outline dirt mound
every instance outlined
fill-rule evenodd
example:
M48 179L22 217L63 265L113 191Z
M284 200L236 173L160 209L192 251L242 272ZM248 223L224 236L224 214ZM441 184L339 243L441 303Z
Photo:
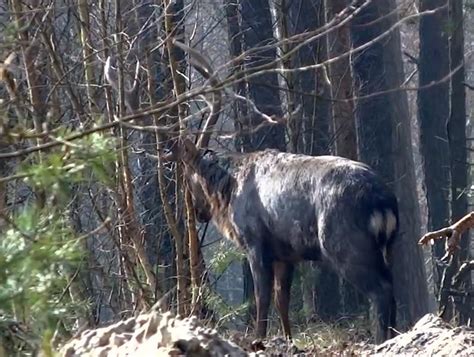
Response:
M409 331L378 346L365 343L350 344L321 350L316 346L307 351L302 351L290 345L282 338L274 338L260 343L262 351L255 353L249 353L249 343L243 339L237 343L246 349L241 348L236 344L219 337L216 331L202 326L195 317L180 319L176 318L170 313L161 313L153 311L106 327L85 331L77 338L71 341L61 349L61 355L65 357L86 356L109 357L132 356L226 356L254 356L258 355L277 356L295 355L300 356L326 355L359 356L474 356L474 330L467 327L452 327L433 314L426 315Z
M161 313L155 311L105 327L85 331L77 338L71 341L61 349L61 356L67 357L84 356L94 357L149 356L180 356L184 355L200 357L221 356L227 355L240 357L249 355L238 346L219 337L216 331L202 326L195 317L180 319L174 318L171 313Z
M415 326L409 331L385 342L377 346L367 347L364 351L360 351L362 356L408 356L412 355L423 356L474 356L474 330L465 326L453 328L448 324L438 317L432 314L427 314L417 322Z

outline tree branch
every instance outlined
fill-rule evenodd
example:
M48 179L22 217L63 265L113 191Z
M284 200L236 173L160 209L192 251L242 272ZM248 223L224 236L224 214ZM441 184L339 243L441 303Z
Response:
M459 241L463 233L467 230L474 227L474 212L471 212L452 225L441 229L436 231L426 233L418 242L419 245L425 245L435 240L446 238L448 239L448 243L446 256L452 255L459 247ZM441 259L444 260L445 256Z

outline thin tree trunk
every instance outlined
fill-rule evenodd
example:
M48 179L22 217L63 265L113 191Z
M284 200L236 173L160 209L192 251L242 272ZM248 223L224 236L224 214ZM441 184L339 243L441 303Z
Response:
M97 104L95 99L93 86L95 85L93 61L93 48L90 37L90 24L89 11L90 11L87 0L79 0L78 5L80 32L80 37L82 50L84 73L84 77L86 85L86 91L88 102L89 112L93 113Z
M12 9L21 47L21 52L26 72L26 76L28 87L28 91L30 102L33 108L33 120L35 131L40 134L42 127L44 120L46 108L40 88L42 88L40 84L39 72L35 64L37 54L38 55L39 49L37 44L30 41L29 37L27 24L29 19L26 16L26 14L23 10L23 2L18 0L12 0L11 3ZM33 7L37 5L37 1L32 1L28 3ZM38 144L42 142L38 136Z
M4 181L0 181L0 234L4 235L3 227L5 226L5 222L4 217L8 217L7 206L7 185ZM0 160L0 178L8 177L8 171L7 160ZM9 147L8 143L4 140L3 135L0 135L0 152L2 152ZM4 129L3 128L3 122L0 123L0 130ZM3 110L3 108L0 109Z
M201 311L201 302L199 298L200 295L202 278L203 273L200 268L201 267L200 254L200 249L198 235L196 228L196 220L194 207L190 192L187 188L185 195L186 212L187 218L186 224L188 236L189 247L189 260L191 284L191 297L192 311Z
M182 35L183 33L178 27L179 21L183 13L183 1L181 0L172 3L168 1L164 1L165 11L165 28L167 36L166 46L169 62L175 95L178 96L186 90L184 78L180 73L180 62L183 57L182 51L175 47L172 43L172 39ZM187 243L182 235L175 237L176 262L178 301L178 314L185 315L190 311L189 306L187 275L187 270L185 264L185 254ZM178 164L176 170L176 180L177 184L176 195L176 200L177 222L181 222L181 216L179 208L183 202L182 197L179 192L181 187L183 187L183 183L182 166ZM181 103L178 107L177 119L182 133L185 128L184 119L186 115L186 105Z
M244 70L244 63L241 56L243 51L243 37L241 29L241 19L239 15L239 9L240 1L230 0L224 0L228 32L228 39L230 56L234 62L232 72L238 75ZM233 112L235 113L234 124L237 134L234 142L237 150L243 152L251 150L251 135L240 132L244 128L249 127L249 121L247 108L245 104L242 100L236 100L233 104ZM243 302L250 304L247 313L247 319L249 323L252 316L255 316L255 305L254 298L253 281L249 264L246 258L242 264L243 286ZM233 90L240 96L244 98L248 97L247 87L245 81L240 81L235 84Z
M428 211L428 230L432 231L449 225L450 211L449 203L450 195L450 176L449 145L446 125L449 118L449 82L445 81L418 91L418 117L420 128L420 148L423 163ZM448 19L448 9L439 10L439 6L445 6L448 0L421 0L420 5L420 11L438 9L435 14L420 17L419 31L420 41L419 70L419 83L420 87L437 82L449 74ZM438 293L443 267L437 265L436 260L442 257L444 253L444 244L440 242L435 242L433 249L434 278L436 291Z
M10 63L16 55L16 54L11 53L4 63L0 63L0 84L3 84L7 90L16 116L17 116L16 120L20 121L22 117L22 111L18 104L16 82L12 72L11 73ZM10 109L3 104L5 103L0 103L0 152L6 151L10 146L10 144L7 136L9 124L8 109ZM3 227L5 222L4 217L8 216L7 207L7 183L3 181L0 181L0 234L3 234ZM4 178L8 176L8 160L0 160L0 178Z
M128 150L129 145L127 136L124 128L120 128L120 153L118 162L119 172L119 212L121 223L119 230L121 238L121 248L125 248L125 252L128 253L127 259L134 263L138 260L143 270L149 289L141 288L135 302L137 308L142 308L150 305L153 294L158 291L161 296L156 283L156 278L152 266L149 261L143 243L143 237L144 231L139 222L137 217L137 213L135 208L134 195ZM125 89L123 77L123 67L119 66L119 79L118 84L120 103L118 116L122 116L125 112L125 108L124 104L128 102L128 109L132 112L138 111L140 102L137 79L138 78L134 78L134 89L130 90ZM120 35L123 29L120 0L116 0L116 33ZM123 56L121 36L117 34L117 51L119 63L123 64ZM132 268L129 272L129 279L136 276ZM131 242L134 249L127 249L130 245Z
M242 18L241 29L243 33L244 47L246 51L251 49L256 51L251 55L245 56L245 67L250 68L272 62L276 60L276 48L271 48L257 51L258 47L275 42L273 31L273 25L269 2L268 0L240 0ZM278 79L276 73L265 73L257 77L247 81L248 92L248 96L255 104L259 110L268 115L275 115L281 118L282 114L280 95L278 88ZM274 125L271 127L262 128L252 135L251 140L251 146L250 150L269 148L276 148L285 152L286 148L283 125ZM258 125L263 120L254 114L249 114L253 117L250 121L252 125Z
M350 58L346 56L330 65L331 97L333 101L332 110L333 108L333 121L335 140L335 151L336 155L356 160L357 158L357 140L354 113L354 104L351 98L353 97L352 78L350 64ZM344 25L333 31L328 36L328 50L330 58L336 58L350 50L350 34L348 25ZM326 8L328 16L328 20L332 19L347 6L348 0L326 0Z
M170 288L165 286L170 280L165 277L174 276L170 268L160 269L164 266L168 267L174 259L160 250L162 245L170 243L170 234L164 228L167 224L160 199L160 187L158 180L156 161L141 154L132 154L131 159L134 178L134 189L137 200L137 213L143 230L144 240L143 244L148 260L153 267L157 284L161 291L166 291ZM134 14L133 19L128 21L128 33L139 33L135 45L131 50L140 60L140 66L145 68L146 79L140 82L144 84L140 91L146 91L146 95L150 105L154 106L159 101L158 84L157 78L160 73L161 58L158 51L153 51L158 37L158 26L150 26L150 23L159 22L160 14L156 7L151 3L145 0L137 0L130 6ZM131 135L140 146L153 155L157 155L158 145L156 133L141 131ZM157 118L149 115L141 120L142 125L160 125ZM155 300L159 297L155 291ZM165 181L167 186L170 181Z
M275 6L277 15L277 22L280 38L282 45L280 46L281 54L283 58L282 65L283 69L291 69L295 64L295 55L288 55L293 46L288 40L290 36L294 35L297 30L292 31L299 23L299 14L295 11L290 11L295 7L299 7L299 1L297 5L292 2L290 7L287 0L281 0L276 2ZM287 71L282 75L284 79L283 85L286 91L286 109L288 120L287 126L289 139L288 146L289 151L293 153L298 153L298 145L301 133L303 120L301 113L295 113L295 110L298 105L302 105L301 98L297 98L295 89L297 85L297 81L293 72ZM314 86L314 77L305 72L305 76L311 77ZM293 25L290 30L289 21Z
M230 56L233 61L233 66L231 70L233 74L237 74L237 78L241 79L241 74L244 69L243 59L241 58L243 42L243 36L240 25L239 6L239 2L234 0L224 0L225 11L226 15L228 39ZM244 127L248 127L248 112L244 102L241 100L235 100L232 106L234 114L234 126L237 132L235 140L235 146L238 151L245 151L244 148L249 148L251 145L249 135L241 132ZM245 81L238 81L233 88L236 94L245 98L247 95L246 85Z
M465 79L464 52L463 2L459 0L449 0L450 10L450 22L453 29L450 40L450 68L453 73L451 79L451 91L450 96L451 110L447 128L449 143L451 178L451 222L457 221L467 214L468 204L468 172L466 134L466 96L464 83ZM451 279L461 263L469 259L469 245L470 239L469 234L464 234L460 242L461 250L455 254L453 264L448 269L448 279ZM455 315L460 324L466 324L471 317L471 306L469 297L463 297L461 303L455 306L459 311L450 311L443 317L449 320ZM472 283L469 273L464 283L468 291Z
M309 155L321 155L330 154L331 150L331 120L330 89L326 67L311 72L298 73L297 79L298 87L303 94L300 95L302 107L303 121L302 152ZM315 0L307 1L300 0L295 4L300 6L301 18L297 23L295 33L314 30L325 25L326 21L324 1L320 0ZM303 66L312 65L318 63L324 63L328 58L327 37L323 36L321 39L301 48L298 54L298 65Z
M123 310L124 305L130 308L132 299L131 294L124 286L126 283L126 279L120 279L117 287L115 281L110 278L107 271L100 271L96 276L95 272L91 274L91 279L95 280L97 275L100 275L100 284L92 294L97 295L103 291L111 296L108 306L112 311L111 312L107 309L101 309L96 319L99 323L103 321L109 321L115 313ZM108 11L107 7L108 3L104 0L100 0L98 5L99 11L100 23L101 45L104 49L104 57L108 56L111 45L107 28ZM106 122L110 122L114 120L114 112L112 96L112 90L110 86L104 86L104 98L106 110L104 117ZM96 214L102 221L110 201L112 201L109 194L104 194L102 199L100 208L94 206L96 211ZM121 273L126 271L125 265L125 260L122 256L122 252L119 250L117 266L112 268ZM118 159L115 162L115 183L117 183L119 175L119 170ZM92 266L97 265L96 262L100 258L95 253L89 261ZM110 228L110 233L113 244L117 241L114 230ZM94 251L96 246L93 242L89 242L89 251ZM110 135L116 135L112 129Z
M40 72L36 64L37 57L39 54L39 47L37 43L30 40L27 23L31 20L31 16L24 11L23 2L19 0L12 0L11 5L15 26L18 34L22 57L25 69L27 84L28 96L32 109L33 126L36 133L39 134L43 131L43 124L45 123L46 109L44 98L44 94L41 90L41 83ZM43 208L46 202L45 192L39 190L36 194L36 203L39 208ZM33 8L39 5L36 1L28 1L27 4ZM36 144L40 145L43 141L40 135L36 136ZM39 163L42 161L42 156L39 151L36 157Z

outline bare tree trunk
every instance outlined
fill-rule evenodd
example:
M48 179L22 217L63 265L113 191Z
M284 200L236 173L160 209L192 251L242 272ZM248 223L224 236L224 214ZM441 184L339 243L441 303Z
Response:
M298 73L297 79L298 87L303 94L300 95L303 112L303 121L302 152L309 155L323 155L332 153L331 144L331 140L332 132L331 127L332 115L330 101L331 92L328 80L328 74L325 66L308 75L310 72ZM318 0L304 1L300 0L295 4L299 6L301 16L300 20L296 22L296 28L295 33L302 33L303 31L314 30L325 25L326 21L324 1ZM321 39L301 48L298 53L297 66L305 66L320 63L324 63L328 58L327 36L322 36Z
M242 54L243 36L240 25L239 2L234 0L224 0L224 3L226 15L229 49L230 57L234 60L232 71L232 73L237 75L237 78L241 79L241 74L244 69L243 59L237 59ZM248 126L248 112L245 103L241 100L235 100L232 106L234 114L234 126L237 132L235 143L236 149L240 151L245 151L245 148L250 148L251 146L249 135L241 132L244 126ZM245 98L247 95L247 90L245 81L239 81L234 86L233 90L240 96Z
M196 229L196 220L194 207L190 192L187 188L185 195L186 213L187 219L186 224L188 236L189 262L191 285L191 310L196 312L201 310L201 303L200 299L201 285L203 273L201 270L200 251L200 247L197 230Z
M164 293L168 290L163 285L166 280L158 275L163 272L157 267L166 265L167 257L160 254L160 246L164 239L170 238L168 234L161 235L160 229L166 224L163 214L163 209L160 198L157 170L155 161L141 154L132 155L134 174L134 188L138 199L137 208L141 224L144 231L144 246L147 257L154 269L157 284ZM135 50L138 56L144 55L141 64L145 69L147 86L143 85L142 90L146 90L147 99L151 105L155 105L157 101L156 89L157 85L156 79L160 61L158 51L152 51L159 35L157 26L147 26L150 22L158 21L160 15L153 4L143 0L137 0L134 6L136 18L136 24L130 33L141 33L136 42ZM154 133L150 132L135 133L136 139L140 145L153 155L157 155L157 141ZM151 115L142 120L144 125L154 125L154 119ZM157 291L154 292L156 298Z
M18 102L16 83L14 76L9 67L16 55L14 52L8 56L4 63L0 63L0 84L4 85L9 95L15 115L17 116L16 120L20 121L23 114ZM10 118L8 117L9 107L2 103L0 103L0 152L6 151L10 146L10 144L7 136L10 123L9 124ZM8 218L7 205L7 196L8 186L6 181L0 181L0 234L3 234L3 228L5 221L4 216ZM5 178L9 175L8 168L8 160L2 159L4 160L0 160L0 179Z
M42 86L41 83L40 72L37 66L37 56L39 56L39 47L36 41L31 40L28 31L27 23L32 20L31 16L28 12L24 12L24 3L19 0L11 0L11 7L16 29L18 33L22 59L24 64L27 83L28 96L32 109L33 126L36 133L41 134L46 115L46 108L44 98L44 94L41 90ZM44 191L38 191L36 194L36 203L40 209L44 207L46 199ZM28 1L27 4L33 7L38 6L37 1ZM35 140L37 145L42 144L42 139L39 134ZM41 153L37 153L37 159L40 163L42 160Z
M449 74L448 22L448 8L440 9L437 8L447 5L447 0L422 0L420 4L420 11L436 9L437 13L421 17L419 30L420 42L419 71L419 87L430 85L430 87L418 91L418 117L420 128L420 148L423 163L428 211L428 230L434 230L449 225L450 211L449 203L450 195L450 177L449 144L446 124L449 118L449 82L435 83ZM444 253L444 245L440 242L436 242L433 246L435 293L438 293L443 268L437 265L436 260L442 257Z
M144 245L144 231L139 222L135 205L135 198L132 180L131 162L128 155L129 139L125 128L121 127L119 136L120 150L119 158L117 163L118 171L118 204L119 218L121 222L118 228L121 241L121 247L124 251L123 257L128 277L129 282L134 281L140 289L129 289L133 292L135 308L145 308L151 304L153 297L156 292L160 295L156 281L155 273L146 253ZM118 87L119 101L119 107L118 116L123 116L125 113L125 103L127 103L127 108L131 113L135 112L139 109L140 103L138 79L138 72L136 72L132 88L126 90L123 76L123 63L124 65L122 35L125 27L122 21L121 0L116 0L115 7L116 45L119 62L122 66L119 66L119 75L117 83L112 83L114 87ZM148 288L139 283L134 266L139 263L146 278Z
M357 141L354 114L354 104L351 98L353 97L352 78L350 64L350 58L346 56L330 65L331 97L333 101L333 121L335 140L335 148L336 155L356 160L357 158ZM344 25L333 31L328 36L328 50L330 58L336 58L350 50L350 34L348 25ZM326 0L326 8L328 16L328 20L332 19L347 6L348 0Z
M0 234L4 234L3 228L5 224L5 217L8 217L7 206L7 183L3 181L0 181ZM8 176L8 171L7 160L0 160L0 179ZM0 135L0 152L9 147L8 143L4 140L3 135ZM4 125L3 120L0 124L0 130L4 131ZM0 107L0 112L3 117L3 108Z
M272 48L261 50L257 50L259 46L267 45L271 43L275 42L272 19L269 2L268 0L240 0L242 21L241 25L241 29L243 33L244 47L246 51L251 49L256 51L251 55L246 56L245 63L245 68L251 68L275 61L276 57L276 49ZM263 73L263 74L251 79L247 81L248 93L249 98L254 102L258 109L268 115L275 115L281 117L282 113L280 95L278 87L278 80L275 73ZM251 147L247 150L252 150L268 148L277 148L285 152L286 148L283 125L273 125L275 126L260 129L251 136ZM258 125L262 119L255 115L249 114L253 117L250 121L252 125Z
M294 6L299 7L300 3L289 5L287 0L280 0L275 2L278 31L281 43L280 50L283 58L282 65L283 69L291 69L296 63L296 55L289 54L293 47L293 43L288 40L297 30L295 29L299 23L299 13L293 10ZM286 94L286 109L288 120L287 126L288 134L288 150L293 153L299 153L298 146L300 139L302 128L303 119L301 113L295 113L296 106L303 104L296 94L297 79L293 72L287 71L282 76L284 79L283 84ZM313 72L309 75L305 72L306 76L311 77L312 83L315 87ZM290 30L290 24L292 25Z
M129 292L123 287L126 283L126 279L120 278L117 284L113 279L109 277L107 269L115 270L121 273L123 270L124 260L121 255L122 251L118 252L117 262L113 262L108 266L101 269L99 273L91 272L91 280L98 280L96 289L92 291L91 295L100 296L95 299L99 300L102 292L111 296L110 300L104 309L100 309L97 302L95 307L97 315L95 318L99 323L113 319L114 315L123 309L123 305L131 306L131 297ZM108 2L104 0L99 0L98 9L100 21L100 32L101 40L100 44L104 49L104 56L108 56L111 45L107 28L108 20ZM114 112L111 87L105 85L104 90L104 100L106 110L104 116L104 121L110 122L114 120L113 118ZM106 211L109 204L113 199L109 194L104 194L100 200L100 204L94 205L95 213L102 221L106 215ZM100 258L99 254L95 254L95 241L88 241L88 250L94 253L87 262L93 266L101 266L97 263ZM117 246L117 240L115 231L112 227L108 229L111 237L111 246ZM118 162L116 159L114 177L118 177ZM112 135L116 134L111 131ZM124 276L120 273L120 277Z
M41 132L46 110L42 94L40 90L42 88L40 84L39 72L35 64L39 51L38 44L29 39L27 22L32 19L28 19L27 12L24 13L23 2L18 0L11 1L12 11L15 17L15 24L18 31L19 38L19 42L21 45L21 52L26 71L26 77L28 85L28 91L30 102L33 108L33 119L34 127L37 133ZM30 5L34 7L38 1L29 1Z
M455 222L467 214L468 206L467 194L468 190L468 173L466 133L466 96L464 83L465 79L464 54L463 2L459 0L449 0L449 7L450 20L453 30L450 40L450 68L453 73L451 79L451 91L450 95L451 109L447 129L449 143L451 178L451 221ZM444 318L448 320L455 316L460 324L466 324L473 316L469 297L464 297L460 303L453 307L454 311L448 311ZM448 269L446 278L451 279L461 263L470 259L469 248L469 234L463 234L460 244L461 248L453 258L453 263ZM470 273L464 283L468 291L472 284Z
M172 3L169 1L164 1L165 11L165 26L167 37L166 45L174 88L174 92L176 96L182 94L186 90L184 79L180 73L181 60L183 59L182 51L175 47L172 43L172 39L182 35L183 33L179 26L179 21L183 14L183 1L181 0ZM178 305L178 313L182 315L187 315L190 310L189 305L190 300L188 297L188 277L185 258L187 243L185 240L186 235L175 237L176 269L177 277ZM181 222L181 216L179 208L183 199L180 193L183 183L182 166L178 164L176 170L176 180L177 184L176 197L177 222ZM185 129L184 119L186 115L186 107L183 103L178 106L177 117L181 131ZM190 228L195 229L195 226Z
M356 115L358 132L360 159L374 168L395 190L399 199L400 231L393 249L393 259L394 291L398 306L398 325L404 327L411 324L428 311L428 298L422 254L416 243L420 234L420 221L413 160L407 99L405 92L397 91L390 94L375 94L381 91L399 87L404 79L399 31L393 30L388 40L375 42L363 51L353 54L353 68L358 96L373 95L366 98L359 98L356 104ZM351 37L355 48L369 42L389 28L398 18L393 0L381 0L372 2L357 15L351 25Z
M97 105L94 92L94 85L96 84L94 78L94 71L93 62L94 58L93 53L93 48L90 37L90 24L89 11L90 11L87 0L79 0L78 7L81 44L82 47L83 63L86 87L86 91L89 110L90 114L94 112Z

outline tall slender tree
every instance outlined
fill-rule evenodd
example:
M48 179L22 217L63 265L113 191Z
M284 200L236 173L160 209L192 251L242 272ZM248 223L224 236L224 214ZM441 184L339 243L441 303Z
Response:
M241 56L243 52L243 35L241 29L241 22L239 6L239 2L232 0L224 0L224 4L227 24L227 31L230 57L234 60L234 64L231 69L232 73L236 75L238 79L241 79L244 68L244 63ZM245 151L245 148L250 148L251 144L248 135L241 133L242 130L247 121L246 119L248 111L243 101L239 100L234 102L232 107L235 120L234 121L234 126L237 132L236 135L235 146L238 151ZM241 80L234 85L233 91L240 96L245 98L247 95L247 87L245 81Z
M331 120L330 91L327 78L327 72L323 69L318 70L309 70L301 72L296 72L294 76L295 108L300 106L301 110L294 119L298 124L300 133L296 138L300 147L297 152L313 155L321 155L330 153L330 124ZM282 14L289 17L289 35L295 35L317 30L325 24L325 13L324 2L320 0L295 0L282 2ZM324 62L327 58L327 46L326 35L304 46L294 55L290 64L292 68L300 68Z
M276 47L270 46L264 49L259 49L259 47L275 43L275 39L273 31L273 23L269 1L267 0L240 0L241 22L241 30L243 34L243 47L244 51L252 50L251 54L245 56L245 68L250 69L257 66L274 62L276 67ZM277 74L271 73L263 73L247 81L248 95L249 99L253 101L259 110L268 115L282 116L281 102ZM270 127L265 127L252 134L251 141L251 147L246 150L252 150L268 148L277 148L285 152L286 148L284 130L284 125L277 125ZM251 117L250 123L253 125L258 125L262 119L254 113L248 113Z
M420 129L420 148L424 170L426 195L428 207L428 230L434 230L448 225L450 216L449 200L450 196L450 174L449 147L447 127L450 111L449 88L449 81L441 80L449 75L448 15L447 0L422 0L420 4L420 11L435 10L435 13L420 17L419 35L420 39L419 72L419 84L421 88L418 92L418 118ZM444 242L436 242L433 247L434 261L434 274L436 287L438 291L442 268L435 261L444 255Z
M181 73L184 72L184 52L172 44L172 39L177 39L183 41L184 33L183 24L184 8L184 4L183 0L173 1L168 0L163 2L165 19L164 20L166 36L166 47L172 81L172 86L174 94L178 96L185 92L186 88L185 80ZM176 218L176 222L173 223L176 228L176 235L174 236L176 260L177 289L178 297L178 313L185 315L190 311L188 291L189 286L188 271L186 264L186 259L188 255L188 245L187 234L181 229L183 224L182 207L183 197L181 193L183 185L182 165L178 163L175 174L176 178L175 202ZM182 133L186 127L184 120L187 112L186 104L182 103L177 106L177 111L172 111L171 115L174 121L178 121ZM184 199L189 201L189 196L184 192Z
M464 83L465 79L463 1L459 0L449 0L449 9L450 19L449 53L451 77L450 82L450 113L447 125L447 132L449 145L451 184L451 221L455 222L464 216L468 209L468 172L466 134L466 96ZM461 240L461 249L453 258L451 263L446 272L445 278L450 280L460 264L470 258L469 245L470 240L468 234L464 234ZM470 298L462 298L461 303L456 305L458 312L448 308L444 317L448 320L455 316L461 324L467 323L472 317ZM464 283L468 287L472 286L471 277L468 273ZM447 297L441 299L446 301Z
M349 56L342 56L342 58L332 63L330 66L329 76L331 84L331 93L335 142L335 153L339 156L346 157L352 159L357 159L357 137L355 124L354 111L352 80ZM332 31L328 35L328 51L330 58L336 58L347 53L350 49L350 34L348 25L343 25ZM325 0L328 20L334 19L339 13L345 9L348 4L348 0Z

